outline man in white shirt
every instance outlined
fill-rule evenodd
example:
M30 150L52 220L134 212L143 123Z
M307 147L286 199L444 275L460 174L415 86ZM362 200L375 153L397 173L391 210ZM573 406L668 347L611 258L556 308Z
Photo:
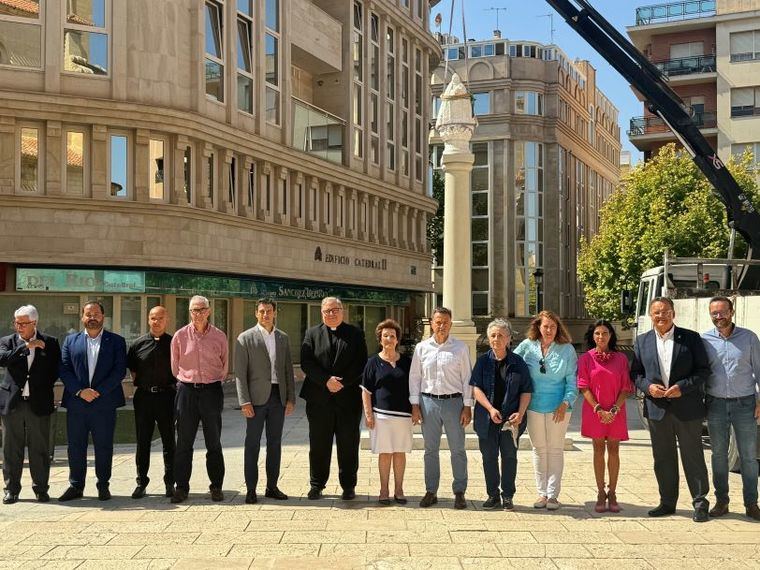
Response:
M258 459L262 434L266 428L266 471L267 481L265 497L277 500L288 500L287 496L277 486L280 472L282 431L285 417L293 412L295 404L295 389L293 369L288 337L284 332L274 326L276 315L276 302L269 298L258 299L256 314L258 324L240 334L237 338L234 357L236 382L239 402L247 424L245 441L244 464L245 479L247 488L246 503L253 504L257 502L256 488L258 480Z
M472 390L469 381L472 369L468 347L463 342L449 336L452 324L452 313L447 307L437 307L431 318L432 337L416 345L410 372L410 402L412 406L412 419L415 424L421 423L425 449L424 460L426 493L420 502L420 507L429 507L437 503L437 494L440 478L440 462L439 453L442 428L446 432L451 458L453 477L454 506L458 509L466 509L467 465L464 428L471 422Z

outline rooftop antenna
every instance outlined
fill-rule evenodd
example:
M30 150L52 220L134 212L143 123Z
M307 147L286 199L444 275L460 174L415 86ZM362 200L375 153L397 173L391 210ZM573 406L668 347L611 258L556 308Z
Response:
M495 32L501 32L499 24L499 12L502 11L506 12L507 9L503 7L492 7L488 8L485 8L484 11L495 11L496 13L496 28Z
M547 17L549 18L550 28L550 44L554 44L554 34L556 30L553 22L554 14L552 13L547 13L547 14L536 16L539 18L543 17Z

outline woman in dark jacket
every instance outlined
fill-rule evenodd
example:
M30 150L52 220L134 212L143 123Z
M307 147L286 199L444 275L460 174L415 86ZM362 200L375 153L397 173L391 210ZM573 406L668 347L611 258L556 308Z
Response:
M526 428L526 411L530 402L533 386L528 367L522 358L509 350L512 330L509 321L497 318L487 326L487 337L491 349L477 360L470 379L476 403L474 417L474 428L479 438L479 444L482 457L488 498L483 504L483 509L496 509L503 505L504 510L512 510L517 468L518 438ZM501 459L501 473L499 469L499 455Z

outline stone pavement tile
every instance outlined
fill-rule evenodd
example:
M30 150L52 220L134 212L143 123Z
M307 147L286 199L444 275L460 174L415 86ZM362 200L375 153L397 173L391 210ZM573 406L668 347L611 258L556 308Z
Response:
M134 522L143 519L148 512L155 512L145 508L138 510L129 510L118 508L114 510L95 510L84 513L75 521L79 522L108 522L112 521L123 522Z
M114 533L92 533L88 531L77 533L60 533L50 532L33 534L19 543L20 544L33 546L58 545L83 546L86 545L104 545L108 543L116 536Z
M126 522L112 521L92 523L85 529L80 532L96 533L144 533L155 534L163 532L167 528L170 523L168 519L164 521L148 521Z
M732 559L734 558L725 559L715 558L700 559L688 560L688 568L693 568L709 570L714 570L717 568L728 570L745 569L751 567L747 561ZM652 567L659 570L671 570L675 567L683 567L685 563L684 559L669 559L647 558L647 560Z
M301 520L328 519L339 518L345 520L364 520L368 519L368 510L330 509L332 508L322 509L310 508L306 509L293 511L292 520Z
M282 539L282 544L303 544L342 543L366 543L366 532L362 530L356 531L331 531L286 531Z
M577 532L587 531L598 532L621 532L644 531L648 530L638 520L626 520L607 518L591 518L583 520L564 520L562 523L566 530Z
M192 512L177 509L179 510L151 511L147 511L140 520L143 521L156 521L160 522L165 521L173 522L192 521L198 522L201 521L212 521L219 517L220 512L202 512L200 511Z
M235 558L241 558L252 557L256 558L263 557L267 558L274 557L318 557L320 546L319 544L235 544L228 554L228 557Z
M353 557L380 558L398 556L410 556L410 545L402 544L322 544L318 554L320 558L326 557L349 556ZM435 552L438 553L438 547ZM424 553L429 555L429 552Z
M603 532L578 532L550 533L538 531L531 532L536 542L540 544L593 544L620 543L621 541L617 536L611 533Z
M0 560L31 560L40 559L54 547L54 545L40 546L18 545L0 545Z
M706 530L694 531L690 532L677 530L672 532L667 532L667 542L671 544L695 544L710 543L709 534ZM619 538L627 544L641 544L645 545L656 544L662 544L664 533L645 531L634 531L628 532L618 533ZM724 540L712 542L727 542Z
M227 556L232 546L231 544L204 545L188 544L147 544L132 556L136 559L171 558L177 559L184 558L210 558L215 557L222 558Z
M450 557L385 557L366 561L366 568L374 570L461 570L462 566L458 558Z
M478 531L489 530L493 531L504 530L509 530L502 522L497 520L489 521L478 521L474 520L461 522L449 519L445 520L431 520L412 519L406 521L406 529L422 531L428 530L469 531Z
M359 570L367 567L364 557L317 558L309 557L262 557L254 558L251 568L260 569L293 570L301 570L305 567L312 569L341 570Z
M677 531L684 532L704 532L708 527L711 532L718 530L729 530L721 522L711 519L707 524L695 523L691 520L691 512L688 516L678 517L668 517L656 519L648 517L643 518L639 521L646 531L650 531L658 533L669 533Z
M423 509L415 507L418 500L412 504L412 499L407 497L410 501L410 507L399 509L379 509L368 511L367 515L369 520L380 519L393 519L402 516L408 521L413 520L422 520L431 521L444 520L442 509L432 508Z
M604 544L606 545L588 543L583 546L592 554L594 558L618 559L641 558L645 556L648 558L655 558L682 559L694 557L694 552L691 545L687 544L672 544L666 543L668 537L660 536L660 543L647 544L643 546L639 544Z
M470 569L491 568L495 570L502 568L539 569L556 569L557 567L551 559L523 559L466 557L459 559L463 569Z
M307 530L327 530L328 520L286 520L275 519L271 520L251 520L245 530L245 532L255 532L263 530L270 531L284 531Z
M221 560L217 558L200 558L182 558L177 560L171 567L180 570L205 570L211 568L221 568L233 570L241 570L251 568L253 563L253 558L225 558Z
M643 558L623 560L617 559L582 559L556 558L552 560L559 569L576 570L608 570L613 567L617 570L629 570L652 569L651 565Z
M55 561L39 560L35 560L33 561L3 561L9 563L9 566L4 566L2 562L0 562L0 568L15 567L25 570L44 568L59 570L73 570L74 568L81 567L84 561L74 560L68 561L59 560ZM11 564L16 564L19 566L11 566Z
M45 558L57 560L58 559L105 560L118 560L131 559L141 548L141 546L89 546L57 546L45 554ZM151 558L159 558L162 556L154 556Z
M407 521L402 517L397 518L366 520L361 520L331 519L327 521L326 530L332 531L371 530L408 530Z
M725 531L711 532L706 535L707 542L716 543L760 544L760 528L751 530L737 531Z
M85 569L86 570L106 570L110 569L117 570L168 570L174 565L175 561L171 559L153 560L117 560L89 560L83 561L81 565L77 566L77 570Z
M760 546L752 544L700 544L691 546L694 555L698 558L722 558L728 556L737 559L747 559L760 560Z
M536 542L530 532L520 531L503 532L485 531L478 532L474 531L452 531L449 533L454 544L488 544L500 543L510 544L512 543L525 544Z
M143 546L147 544L164 545L188 544L193 544L199 534L198 532L161 532L153 533L131 532L122 532L114 537L108 544L111 545L124 545Z
M4 532L0 531L2 534L2 543L7 546L14 545L18 544L25 539L33 534L32 532L19 533L13 532Z
M243 532L204 532L200 534L194 543L198 545L209 544L276 544L280 542L284 533L280 531L247 531Z
M451 557L468 557L483 558L487 557L491 558L495 557L499 558L503 556L495 544L489 543L458 543L456 544L441 544L435 545L434 553L438 556ZM419 556L426 556L431 554L431 549L428 545L422 544L413 544L409 546L409 550L412 557Z
M24 532L35 533L51 532L72 533L80 532L90 527L90 523L69 522L63 523L59 523L44 521L30 521L23 519L13 524L13 531L16 533L26 533Z
M593 556L582 544L550 544L546 545L538 544L496 544L502 556L513 559L522 558L545 558L549 559L560 558L592 558Z
M242 512L239 517L233 512L227 513L213 513L216 518L212 520L193 520L192 517L184 518L180 521L172 520L165 530L167 532L181 532L186 531L205 532L220 531L244 531L249 525L250 521Z
M237 519L245 519L252 522L258 521L292 520L295 511L290 509L263 511L265 510L251 511L244 511L238 512L234 509L228 509L228 510L219 514L217 520L226 518L233 513Z
M401 543L412 544L416 543L431 544L447 544L452 542L449 532L445 531L430 531L420 532L419 531L366 531L366 543L384 543L397 544Z

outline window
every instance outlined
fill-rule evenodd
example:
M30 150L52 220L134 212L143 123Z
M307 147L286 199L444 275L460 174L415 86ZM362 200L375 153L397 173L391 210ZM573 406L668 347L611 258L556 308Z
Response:
M515 221L516 258L515 279L515 316L528 316L536 313L538 306L543 306L539 298L543 294L536 285L534 277L535 271L543 266L543 188L544 160L542 143L518 141L514 143L514 163Z
M109 165L110 179L110 196L115 197L124 198L128 196L128 185L129 181L128 170L129 170L128 139L127 135L110 135L110 161Z
M760 170L760 142L752 142L748 143L731 144L731 154L740 157L746 152L749 152L752 156L752 167L755 171Z
M409 47L409 42L407 38L401 38L401 114L400 137L401 146L400 161L400 172L405 176L409 176L409 132L410 126L409 122L410 86Z
M30 0L23 2L0 2L0 65L24 68L40 69L42 65L42 24L40 0Z
M188 204L192 204L192 147L188 145L185 149L183 159L183 187Z
M253 22L251 17L253 12L252 0L238 0L237 31L237 101L238 109L249 114L253 114L253 69L252 38Z
M370 13L370 74L369 78L370 96L369 108L370 120L370 156L372 163L379 164L380 160L379 124L380 86L380 57L379 18L376 14Z
M266 85L265 100L266 120L271 123L279 125L280 121L280 91L279 32L275 29L267 28L265 39L265 75ZM278 10L279 6L279 2L275 0L267 1L267 8L271 10ZM273 16L267 16L267 22L270 23L276 18Z
M256 181L256 167L255 163L251 164L248 172L247 183L247 200L246 204L248 208L253 208L255 203Z
M687 43L673 44L670 47L670 59L679 59L704 55L704 46L703 42L691 42Z
M364 96L363 55L364 30L363 21L363 5L359 2L354 2L353 9L352 49L353 69L353 88L352 93L353 119L353 155L357 158L362 158L364 155L363 150L363 139L364 135L363 126L363 100Z
M472 307L473 315L486 315L490 314L489 299L489 199L490 179L489 156L489 143L477 143L472 145L472 149L475 159L471 173L472 227L471 245L472 249L471 265Z
M41 144L40 129L33 127L22 127L20 131L20 175L19 183L20 189L24 192L38 192L41 187L41 165L40 156L44 156L40 147Z
M754 31L739 32L730 34L730 62L736 62L750 61L760 59L760 30L752 30Z
M237 162L235 157L232 157L229 165L228 174L228 194L227 199L229 203L235 206L237 202L236 198L237 196Z
M66 0L66 10L64 26L64 71L104 76L109 74L109 40L107 27L106 0Z
M65 169L65 193L80 196L84 195L85 152L85 148L84 144L85 136L83 132L75 131L67 131L65 141L66 160Z
M422 182L424 174L422 157L423 143L422 123L423 107L423 72L422 53L420 49L415 48L414 53L415 81L415 110L414 128L415 146L415 178L418 182Z
M539 93L530 91L517 91L515 94L515 113L518 114L534 115L543 116L543 95Z
M208 0L205 4L205 75L206 95L210 98L220 102L224 102L224 62L223 7L220 3Z
M473 115L482 115L490 113L490 92L482 92L480 93L473 93Z
M206 198L211 206L214 204L216 181L215 154L212 153L207 157L206 164L207 183L206 188Z
M159 200L164 200L167 195L165 191L165 141L152 139L149 142L149 195L150 199Z
M731 117L736 117L755 116L760 115L760 87L747 87L743 88L731 89Z

